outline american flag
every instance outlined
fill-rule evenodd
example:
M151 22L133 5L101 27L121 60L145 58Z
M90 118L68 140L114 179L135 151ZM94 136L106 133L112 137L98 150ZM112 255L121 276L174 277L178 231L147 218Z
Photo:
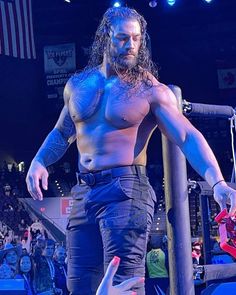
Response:
M29 59L33 58L34 60L36 57L33 28L32 9L32 5L31 0L0 0L0 54L11 56L23 59L25 58Z

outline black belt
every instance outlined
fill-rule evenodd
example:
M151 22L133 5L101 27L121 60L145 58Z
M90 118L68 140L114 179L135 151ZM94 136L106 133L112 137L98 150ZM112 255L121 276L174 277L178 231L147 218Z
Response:
M131 166L127 166L115 167L113 168L100 171L91 172L87 173L77 173L77 177L79 184L81 184L85 183L90 186L92 186L98 183L102 182L106 182L106 183L110 182L113 178L115 178L126 175L138 175L138 176L142 175L146 175L146 167L144 166L137 165L133 165Z

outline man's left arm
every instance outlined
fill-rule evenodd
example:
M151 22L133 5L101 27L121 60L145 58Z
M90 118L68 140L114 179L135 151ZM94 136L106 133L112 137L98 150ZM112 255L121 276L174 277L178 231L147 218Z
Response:
M158 126L161 131L169 140L178 145L191 165L196 171L196 172L203 177L214 190L214 197L222 209L226 207L226 201L230 198L231 205L230 212L232 215L236 210L236 191L229 187L225 182L217 161L211 149L203 136L189 121L178 109L176 98L171 90L166 86L162 84L153 87L153 93L150 102L151 109L156 118Z

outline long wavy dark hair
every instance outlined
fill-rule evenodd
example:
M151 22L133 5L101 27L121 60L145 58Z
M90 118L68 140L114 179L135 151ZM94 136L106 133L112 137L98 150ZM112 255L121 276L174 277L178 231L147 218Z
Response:
M22 275L24 274L21 270L20 264L22 259L24 258L22 257L29 257L31 264L31 268L27 275L28 278L28 280L29 278L31 285L34 279L35 272L34 271L34 263L31 256L27 253L23 254L22 254L19 259L18 261L17 270L18 274Z
M157 67L152 61L150 52L147 46L147 34L146 30L147 24L143 16L140 15L136 10L126 7L117 7L119 8L112 7L107 10L104 15L96 31L94 41L91 47L91 49L88 63L83 72L88 73L98 67L103 62L104 53L110 44L110 38L111 27L115 20L120 19L133 19L138 21L140 25L141 31L141 43L137 59L136 65L126 70L121 72L118 66L115 69L116 73L123 78L125 78L125 81L134 86L140 81L144 82L148 85L153 85L150 79L148 73L151 73L154 77L158 78L158 72Z

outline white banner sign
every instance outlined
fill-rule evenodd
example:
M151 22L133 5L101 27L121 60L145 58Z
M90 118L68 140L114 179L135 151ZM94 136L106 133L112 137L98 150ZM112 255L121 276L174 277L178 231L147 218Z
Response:
M70 76L75 72L76 68L76 60L75 43L69 43L67 44L53 45L44 47L44 70L46 78L47 92L47 98L63 98L63 90L66 83Z

